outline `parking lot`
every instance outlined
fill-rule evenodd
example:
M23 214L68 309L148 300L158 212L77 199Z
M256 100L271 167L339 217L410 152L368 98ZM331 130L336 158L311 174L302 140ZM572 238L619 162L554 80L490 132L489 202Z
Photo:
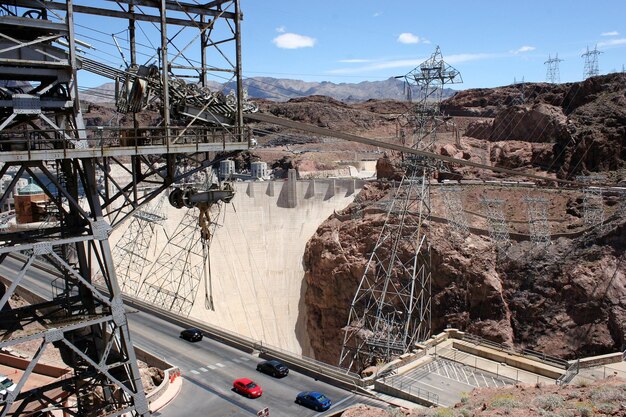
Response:
M386 378L386 382L394 387L421 397L435 398L440 405L451 406L458 402L464 393L470 392L475 388L498 387L515 384L515 380L477 369L470 366L440 357L438 357L431 362L403 374Z

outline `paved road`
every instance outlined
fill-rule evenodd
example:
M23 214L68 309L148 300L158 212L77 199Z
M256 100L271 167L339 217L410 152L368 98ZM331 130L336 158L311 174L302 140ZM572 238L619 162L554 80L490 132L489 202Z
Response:
M269 407L271 417L322 416L329 413L319 413L295 404L296 393L305 390L316 390L325 393L334 403L329 411L357 403L363 403L385 407L383 403L327 384L293 371L285 378L277 379L256 371L256 365L262 359L206 338L199 342L191 343L179 338L180 327L145 313L137 311L128 314L129 323L133 344L142 348L181 368L184 380L181 394L156 416L204 416L208 417L253 416L261 409ZM24 286L41 296L50 297L51 288L49 275L37 269L31 269L24 282ZM231 391L233 379L247 377L257 382L264 390L263 396L256 399L249 399ZM21 265L15 259L9 258L0 265L0 274L6 276L14 276Z

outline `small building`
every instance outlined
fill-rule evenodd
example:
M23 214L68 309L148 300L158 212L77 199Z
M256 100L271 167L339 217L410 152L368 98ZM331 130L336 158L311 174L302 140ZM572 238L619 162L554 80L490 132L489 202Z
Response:
M254 179L264 179L268 177L268 174L267 163L261 161L251 162L251 177Z
M222 180L227 180L232 178L235 172L235 161L228 159L229 160L224 160L220 161L219 174L219 178Z
M47 212L46 207L46 203L50 200L41 187L33 183L30 183L22 188L18 188L17 193L14 197L15 210L16 214L16 220L18 224L30 223L44 221Z

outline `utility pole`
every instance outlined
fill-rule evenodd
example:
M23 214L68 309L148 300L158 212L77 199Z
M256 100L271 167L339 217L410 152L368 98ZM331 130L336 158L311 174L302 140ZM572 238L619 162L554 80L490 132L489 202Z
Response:
M506 256L511 244L508 226L504 213L505 200L499 199L494 199L482 198L481 203L483 205L487 219L490 237L494 242L499 256Z
M462 191L461 187L455 186L442 186L440 189L446 212L446 217L448 222L455 232L463 238L469 235L469 228L462 202Z
M547 218L548 199L539 197L535 198L529 197L525 197L524 200L528 207L528 216L529 232L532 242L537 246L543 248L547 247L551 242L550 227Z

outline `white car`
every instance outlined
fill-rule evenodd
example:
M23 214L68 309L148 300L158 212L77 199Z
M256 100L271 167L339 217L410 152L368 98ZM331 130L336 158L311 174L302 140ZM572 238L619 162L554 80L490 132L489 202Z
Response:
M9 392L13 392L15 390L16 386L16 385L11 379L6 376L2 375L0 375L0 400L3 401L5 400Z

